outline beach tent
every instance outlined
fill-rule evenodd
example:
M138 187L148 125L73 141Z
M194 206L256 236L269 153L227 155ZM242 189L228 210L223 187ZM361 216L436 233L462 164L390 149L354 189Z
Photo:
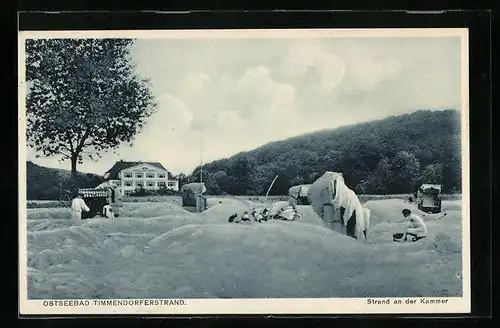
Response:
M206 199L203 195L207 190L204 183L189 183L182 186L180 191L182 196L182 206L189 210L197 212L202 212L207 208L207 204Z
M440 195L442 187L438 184L422 184L422 186L418 189L417 194L417 203L419 209L425 212L432 213L437 213L441 212L441 199Z
M364 210L356 194L349 188L345 184L342 174L337 172L327 172L310 185L308 192L308 198L312 208L325 223L328 228L351 237L360 238L365 229Z
M289 201L291 204L302 205L309 205L308 192L310 185L311 184L306 184L308 185L298 185L294 186L289 189Z

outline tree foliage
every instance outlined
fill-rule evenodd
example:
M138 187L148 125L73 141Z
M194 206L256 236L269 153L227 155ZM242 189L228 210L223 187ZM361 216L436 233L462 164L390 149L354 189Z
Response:
M407 151L399 151L392 160L390 167L388 186L388 189L395 193L405 193L413 190L418 187L416 185L420 180L420 162L413 154Z
M150 91L149 82L136 74L135 67L130 58L130 46L134 40L128 39L28 39L26 43L26 78L28 86L26 103L27 121L27 140L29 145L44 156L61 155L61 160L70 159L72 174L76 172L77 163L81 163L85 157L92 159L99 158L101 152L110 149L116 149L121 143L132 143L135 135L141 131L146 118L152 115L156 109L156 103Z
M269 194L288 194L288 189L294 185L313 182L326 171L342 172L347 184L357 192L375 194L412 193L420 183L442 183L444 192L461 191L460 113L456 110L434 111L421 110L410 114L391 117L381 120L312 133L277 142L272 142L252 151L238 154L228 158L203 165L203 178L207 185L207 193L217 193L263 195L276 175L280 175ZM187 180L199 181L199 166Z
M432 184L437 183L441 183L443 180L443 165L439 163L435 164L430 164L426 166L423 170L422 175L422 180Z

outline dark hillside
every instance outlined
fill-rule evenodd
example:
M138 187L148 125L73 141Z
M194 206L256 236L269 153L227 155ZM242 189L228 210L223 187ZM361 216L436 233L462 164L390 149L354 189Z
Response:
M79 188L94 187L101 183L104 179L100 176L88 173L77 173L74 183L70 177L70 170L65 170L45 167L37 165L30 161L26 161L27 187L27 200L58 200L65 197L73 188Z
M229 158L216 161L203 165L203 178L210 193L249 194L264 194L275 175L280 175L270 194L286 194L290 186L303 183L311 183L326 171L337 171L343 173L347 184L360 193L374 193L379 194L412 192L417 185L423 182L443 184L443 192L456 192L461 190L460 112L453 110L436 111L420 110L413 113L328 130L324 130L279 141L269 143L254 150L237 154ZM199 179L199 167L187 180L192 181Z

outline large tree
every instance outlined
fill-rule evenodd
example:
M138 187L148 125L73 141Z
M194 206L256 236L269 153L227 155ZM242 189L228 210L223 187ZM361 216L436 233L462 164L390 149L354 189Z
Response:
M70 159L71 163L71 171L74 176L77 170L77 163L82 163L84 156L93 159L99 158L102 151L116 148L124 143L132 144L135 135L141 131L147 117L151 116L156 111L156 103L150 91L149 81L140 77L136 72L130 54L131 39L28 39L26 43L26 79L28 86L26 103L27 123L27 144L45 156L60 155L62 160Z

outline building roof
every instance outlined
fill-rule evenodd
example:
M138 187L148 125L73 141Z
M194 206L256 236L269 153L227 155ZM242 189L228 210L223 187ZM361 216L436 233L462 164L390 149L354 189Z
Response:
M200 194L200 190L202 194L206 192L207 191L206 187L204 183L200 183L192 182L194 183L190 183L182 185L181 190L181 192L191 192L196 194Z
M441 185L437 184L422 184L421 189L424 190L432 188L436 189L440 191L441 191Z
M125 169L142 164L148 164L156 167L167 172L168 178L169 179L173 179L173 176L161 163L157 162L152 162L132 161L119 161L114 164L112 168L105 173L105 178L108 180L119 180L119 172ZM107 177L106 174L110 174Z

